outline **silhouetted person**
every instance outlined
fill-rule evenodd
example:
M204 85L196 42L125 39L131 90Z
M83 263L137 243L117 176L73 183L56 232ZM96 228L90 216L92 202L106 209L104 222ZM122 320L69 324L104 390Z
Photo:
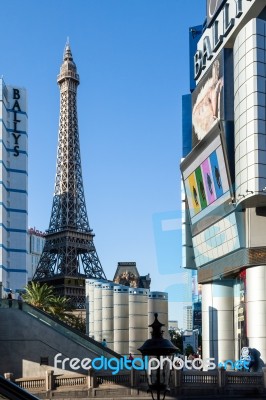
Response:
M23 299L21 295L21 293L19 293L18 298L18 305L20 310L22 310Z
M9 308L13 307L12 306L13 296L12 297L12 292L11 290L8 294L8 296L7 296Z
M134 358L130 352L128 359L129 361L129 365L132 365L132 363L134 359Z
M252 360L250 367L250 371L253 372L258 372L262 371L262 367L264 367L264 363L260 356L261 356L261 353L255 348L249 348L250 353L251 357L251 362Z

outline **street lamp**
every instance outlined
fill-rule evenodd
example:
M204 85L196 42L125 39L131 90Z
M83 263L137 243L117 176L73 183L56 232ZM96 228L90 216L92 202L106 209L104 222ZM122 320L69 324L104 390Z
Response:
M141 353L145 361L143 364L149 366L146 370L148 380L149 392L151 391L152 399L155 400L154 394L157 393L157 400L160 400L161 392L163 396L162 399L164 400L167 391L169 391L169 385L171 369L173 358L178 349L170 340L163 338L163 331L160 329L165 325L158 321L158 313L154 314L155 319L153 323L148 326L152 328L152 338L145 341L143 345L138 349ZM148 357L148 363L146 362ZM163 357L165 361L163 362Z

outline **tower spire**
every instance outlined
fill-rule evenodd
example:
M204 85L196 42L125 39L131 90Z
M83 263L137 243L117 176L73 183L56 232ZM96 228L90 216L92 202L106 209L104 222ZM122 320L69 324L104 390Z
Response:
M66 45L65 45L63 57L63 61L72 60L73 62L73 59L71 51L69 37L67 37Z
M106 278L96 251L93 240L94 235L89 225L86 207L83 184L80 151L76 98L79 79L69 43L66 44L63 61L57 80L60 90L60 117L55 185L50 223L45 238L45 245L33 279L38 281L47 282L54 286L57 293L71 297L73 305L77 308L85 307L85 288L82 297L80 286L73 291L73 283L76 278L85 284L85 278ZM70 287L66 282L72 282Z

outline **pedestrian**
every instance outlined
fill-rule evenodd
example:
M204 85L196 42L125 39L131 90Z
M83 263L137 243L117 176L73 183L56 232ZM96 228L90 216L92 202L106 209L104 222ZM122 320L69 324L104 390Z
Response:
M248 367L249 367L249 373L250 371L255 372L256 372L255 363L255 358L253 352L251 348L249 348L249 355L250 359ZM254 370L255 368L255 371Z
M247 368L249 372L250 370L251 358L250 349L247 347L243 347L241 350L241 355L240 360L242 368L242 371L244 367L244 372Z
M103 339L102 344L101 342L102 346L107 347L107 344L106 339Z
M194 362L194 366L198 367L199 365L199 360L198 362L199 357L198 353L194 353L193 356Z
M18 298L18 304L19 310L22 310L23 299L21 293L19 293Z
M130 352L128 359L128 363L131 367L132 365L132 361L133 363L134 358Z
M12 290L9 291L11 292L9 292L7 297L8 301L9 308L13 307L12 306L13 297L12 294Z

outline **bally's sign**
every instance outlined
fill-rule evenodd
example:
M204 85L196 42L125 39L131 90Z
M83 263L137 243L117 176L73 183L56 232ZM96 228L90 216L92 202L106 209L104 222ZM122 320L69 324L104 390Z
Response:
M206 12L207 16L207 24L208 28L209 26L214 18L215 18L222 5L222 4L226 2L226 0L207 0L207 8Z
M197 46L197 51L194 57L194 79L197 81L203 76L205 71L209 66L211 64L212 60L225 45L228 41L228 40L239 25L243 19L253 6L256 7L257 14L266 6L265 1L261 0L227 0L208 28L204 32ZM215 2L216 6L213 10L215 16L215 9L217 10L223 4L220 2ZM254 17L255 12L251 15ZM209 0L209 5L212 3ZM232 43L231 45L228 47L232 47Z
M20 90L18 89L13 88L13 102L14 100L13 106L11 110L13 113L13 130L12 135L14 140L13 153L14 156L17 157L19 156L20 143L19 142L21 135L19 128L21 121L18 117L18 112L21 112L20 103L20 99L21 95L20 94Z

